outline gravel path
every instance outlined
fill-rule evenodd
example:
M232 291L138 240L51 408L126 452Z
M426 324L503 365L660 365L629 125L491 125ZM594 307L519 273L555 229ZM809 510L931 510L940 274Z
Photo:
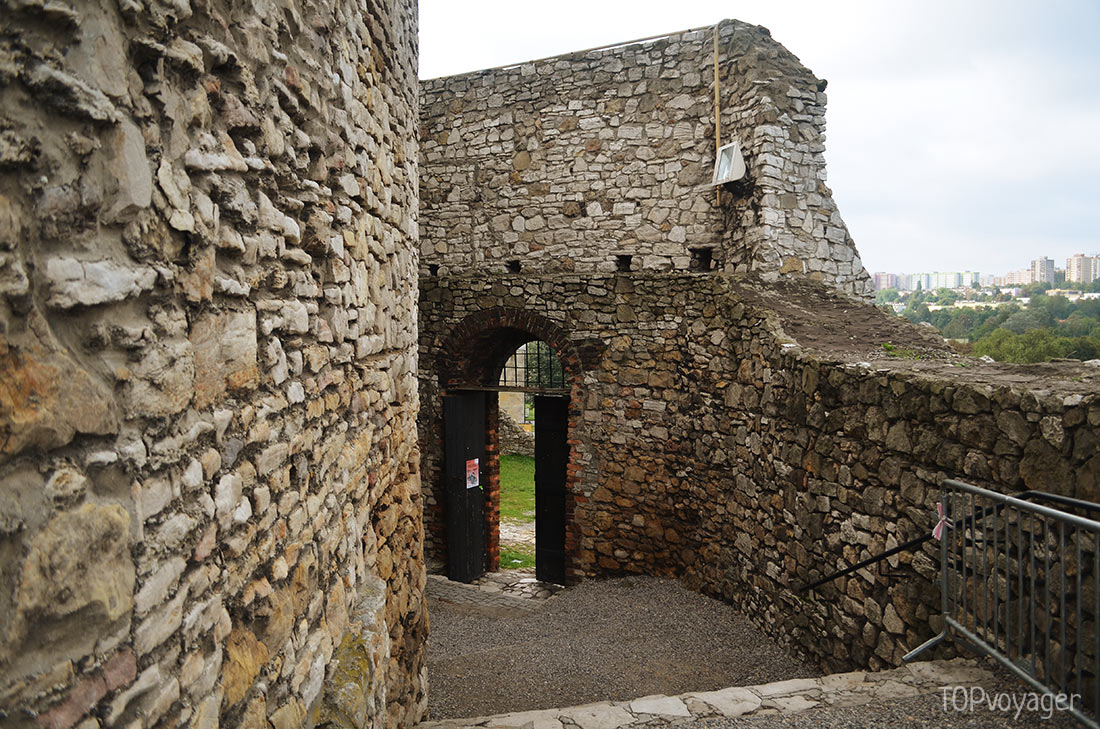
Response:
M676 694L820 675L817 671L788 655L728 605L682 588L675 581L648 577L634 577L603 581L590 581L562 592L533 613L475 605L457 605L430 598L431 634L428 651L430 719L481 716L516 711L567 706L607 700L626 700L652 694Z

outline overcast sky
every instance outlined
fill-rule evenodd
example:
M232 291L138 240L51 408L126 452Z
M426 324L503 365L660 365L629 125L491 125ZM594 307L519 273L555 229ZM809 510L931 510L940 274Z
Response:
M470 0L420 0L420 76L428 79L706 25L728 17L762 25L828 85L826 156L830 186L869 271L973 270L997 274L1024 267L1035 257L1049 255L1061 269L1068 255L1100 251L1100 0L836 0L747 0L728 2L697 0L553 0L549 2Z

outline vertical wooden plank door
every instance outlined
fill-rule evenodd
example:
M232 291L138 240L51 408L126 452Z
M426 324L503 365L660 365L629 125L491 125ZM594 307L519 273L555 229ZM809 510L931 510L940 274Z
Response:
M444 458L448 560L448 576L452 580L468 583L480 577L485 572L485 523L484 519L485 499L485 416L486 398L483 392L463 392L443 398L445 448Z
M565 571L565 496L566 466L569 454L567 436L569 398L537 395L534 399L535 412L536 576L541 581L564 585Z

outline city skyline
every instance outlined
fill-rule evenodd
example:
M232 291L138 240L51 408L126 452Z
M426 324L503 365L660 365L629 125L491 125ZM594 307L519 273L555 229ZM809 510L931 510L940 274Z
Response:
M888 288L912 289L916 287L915 281L921 281L921 289L952 288L968 287L974 284L982 286L1013 286L1044 282L1052 284L1056 283L1056 273L1061 273L1065 284L1088 284L1100 279L1100 254L1091 255L1078 253L1067 258L1065 268L1059 268L1056 261L1048 256L1040 256L1031 260L1029 265L1000 274L979 271L937 270L927 269L915 272L893 271L876 271L871 273L876 291Z

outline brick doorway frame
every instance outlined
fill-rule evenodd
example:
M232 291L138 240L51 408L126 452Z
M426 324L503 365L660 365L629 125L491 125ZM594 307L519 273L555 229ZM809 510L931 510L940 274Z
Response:
M565 501L565 571L567 583L574 583L579 574L574 568L579 540L574 518L576 502L585 498L577 493L581 472L574 430L580 420L583 402L582 373L584 369L581 351L560 325L534 312L506 307L494 307L468 316L453 327L443 343L441 351L447 353L439 368L440 396L459 390L486 389L486 482L485 490L486 570L498 572L500 565L500 543L499 538L500 506L499 399L495 389L504 363L524 343L540 340L548 344L561 361L569 394L567 439L569 454L566 466ZM440 506L435 517L445 530L444 507ZM443 494L442 477L436 488Z

